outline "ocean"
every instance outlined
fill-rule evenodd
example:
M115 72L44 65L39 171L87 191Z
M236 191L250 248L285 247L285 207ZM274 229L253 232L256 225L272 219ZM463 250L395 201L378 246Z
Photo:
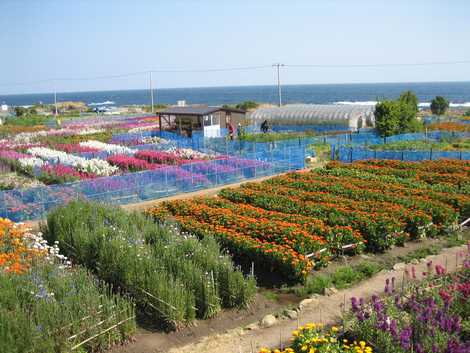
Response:
M437 83L386 83L364 84L322 84L300 85L282 85L282 92L283 104L291 103L342 104L374 104L378 100L385 98L397 98L403 90L411 90L416 93L422 106L426 106L435 96L440 95L445 97L451 102L451 106L470 107L470 82L441 82ZM156 89L154 93L154 103L175 104L179 100L184 100L189 104L199 104L220 105L237 103L248 100L266 103L278 103L277 86L238 86L234 87L176 88L172 89ZM113 105L117 106L137 104L150 104L150 95L148 90L117 90L115 91L76 92L66 92L57 94L58 101L82 101L90 105ZM0 102L9 105L31 105L39 102L46 103L53 103L53 94L39 94L7 95L0 95Z

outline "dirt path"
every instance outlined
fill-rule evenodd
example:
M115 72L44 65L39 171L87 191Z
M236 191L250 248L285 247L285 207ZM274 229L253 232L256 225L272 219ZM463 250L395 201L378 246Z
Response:
M196 343L171 349L168 353L189 353L193 352L216 353L245 353L258 352L261 347L279 347L280 342L286 343L292 331L297 328L297 320L282 319L275 325L269 328L249 330L242 328L235 329L223 334L209 336ZM303 309L299 318L300 325L310 322L335 323L341 315L341 306L345 301L348 308L350 297L369 297L374 294L383 293L386 278L396 277L397 284L400 288L404 274L405 266L399 269L391 271L383 271L366 281L362 282L356 286L339 292L330 296L323 296L319 297ZM432 260L433 264L447 265L447 272L455 271L457 267L461 265L463 260L462 254L467 252L466 245L442 250L441 254L430 256L416 265L407 265L407 269L415 266L417 274L427 270L426 262ZM159 352L159 350L144 350L136 347L132 352Z

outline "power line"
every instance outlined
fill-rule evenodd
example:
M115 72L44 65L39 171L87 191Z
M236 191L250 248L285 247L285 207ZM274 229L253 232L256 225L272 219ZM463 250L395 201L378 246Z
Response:
M461 61L454 61L432 62L410 63L392 63L370 64L286 64L285 67L297 67L302 68L302 67L325 68L347 68L370 67L393 67L416 66L428 66L449 65L466 64L470 64L470 60L463 60Z
M197 73L220 72L245 71L262 69L271 68L271 65L260 65L258 66L232 67L228 68L220 68L198 69L185 69L177 70L173 69L167 70L162 70L160 69L120 74L107 75L90 77L72 77L52 78L38 81L34 81L17 83L4 84L0 84L0 87L20 86L27 85L33 85L37 84L59 82L82 81L89 81L107 79L123 78L128 77L143 75L147 75L150 73Z
M0 84L0 87L7 87L33 85L48 83L83 81L88 81L110 79L122 78L143 75L147 75L150 73L199 73L222 72L245 71L258 70L272 68L274 65L258 65L256 66L247 66L237 67L217 68L195 69L155 69L144 71L134 72L119 74L114 74L98 76L84 77L72 77L52 78L35 81L10 83L6 84ZM287 68L356 68L379 67L405 67L428 66L453 65L470 64L470 60L461 60L459 61L423 62L417 63L380 63L358 64L288 64L282 65Z

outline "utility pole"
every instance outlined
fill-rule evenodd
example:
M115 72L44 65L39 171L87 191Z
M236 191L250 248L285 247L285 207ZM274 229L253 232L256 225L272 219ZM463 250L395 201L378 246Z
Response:
M53 83L54 93L54 99L55 113L56 119L58 115L57 102L57 93L56 86L56 82L54 79Z
M284 65L285 64L278 63L276 64L272 64L274 65L272 66L277 68L277 75L278 93L279 103L279 107L281 107L282 103L282 95L280 79L280 67L283 67Z
M153 115L154 111L154 97L152 83L152 71L150 71L149 74L150 91L151 101L151 112Z

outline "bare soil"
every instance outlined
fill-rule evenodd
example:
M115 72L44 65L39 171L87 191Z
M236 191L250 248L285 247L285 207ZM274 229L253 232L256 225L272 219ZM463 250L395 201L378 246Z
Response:
M261 347L279 347L281 343L285 344L290 332L297 327L297 321L284 319L273 328L248 330L247 326L260 321L265 315L282 313L285 309L297 307L302 298L286 291L286 288L260 288L254 301L247 310L227 310L222 312L215 318L208 320L197 321L194 327L189 327L177 332L165 333L140 329L132 343L121 347L115 347L111 353L125 353L198 352L231 353L250 352L253 344L253 352L258 352ZM321 296L315 310L311 309L301 312L299 319L299 323L315 322L332 323L337 320L341 312L340 306L352 296L367 296L383 291L385 279L395 276L399 286L404 271L383 271L373 277L330 297ZM328 267L322 269L316 272L326 274L334 272L337 268L346 265L355 265L361 262L370 261L380 263L389 268L398 262L397 258L408 254L418 249L432 246L445 244L446 239L425 239L421 241L409 242L403 247L396 247L383 254L368 254L350 257L344 257L330 263ZM455 270L455 254L466 247L444 249L439 255L429 257L436 258L435 262L446 264L449 270ZM421 267L425 268L425 264L421 263L417 266L417 273L421 272Z

